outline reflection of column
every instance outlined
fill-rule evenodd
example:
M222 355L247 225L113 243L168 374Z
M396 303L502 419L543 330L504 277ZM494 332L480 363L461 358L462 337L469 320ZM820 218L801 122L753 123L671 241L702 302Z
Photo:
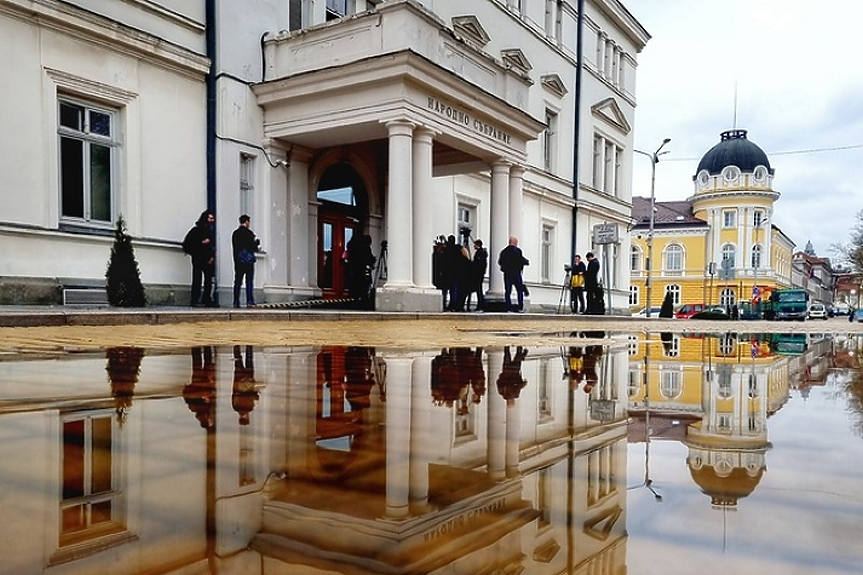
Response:
M412 285L412 245L411 218L405 216L412 213L411 187L412 183L412 133L415 125L405 120L388 121L386 125L389 132L389 176L387 194L387 208L386 219L388 250L388 279L385 287Z
M432 153L434 132L425 128L419 128L414 131L413 148L413 212L413 283L417 286L423 288L432 288L431 265L430 249L434 238L433 219L429 216L433 212L432 189Z
M510 478L519 476L519 452L520 416L519 401L515 400L507 404L505 410L505 464L506 476ZM489 392L489 396L499 396L499 394Z
M510 170L509 183L509 234L522 239L523 227L523 182L524 168L520 166L512 166Z
M409 496L411 505L418 507L420 512L428 502L429 479L428 470L430 451L430 443L434 439L430 436L429 429L431 401L429 395L429 388L431 377L431 357L424 356L414 359L412 369L411 391L410 448L410 489Z
M491 192L491 242L489 246L489 293L499 297L503 297L503 278L497 266L497 254L508 245L509 231L509 173L510 165L505 162L499 162L492 165Z
M410 433L412 361L410 357L386 357L388 369L387 378L387 391L385 433L386 437L386 518L402 518L409 515L409 477L410 467L409 454L411 439Z
M491 385L489 385L489 392L485 395L488 406L487 437L487 458L488 472L491 479L500 480L505 477L505 459L506 403L499 393L491 392ZM498 349L488 352L488 367L489 381L503 370L503 351Z

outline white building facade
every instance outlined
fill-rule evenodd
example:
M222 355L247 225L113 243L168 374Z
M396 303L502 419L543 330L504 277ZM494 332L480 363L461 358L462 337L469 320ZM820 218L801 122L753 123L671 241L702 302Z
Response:
M578 83L578 2L475 1L465 13L458 4L416 0L251 2L210 0L112 3L0 0L0 36L9 47L0 60L15 91L4 91L4 134L0 163L7 199L0 223L5 256L0 264L0 302L13 303L57 302L70 287L102 287L116 219L122 215L134 240L141 274L150 303L187 303L190 267L179 241L204 208L217 212L217 284L225 303L233 276L230 236L240 214L247 213L262 244L255 276L258 303L345 297L344 250L353 234L370 235L377 256L386 245L386 267L378 281L375 306L382 310L439 310L441 294L432 286L431 253L435 236L482 239L491 254L486 289L491 299L502 299L503 281L496 265L497 254L514 234L531 263L524 273L533 308L556 307L564 269L573 254L592 250L602 259L609 309L626 310L629 281L627 259L631 201L632 126L634 122L636 57L650 36L617 0L586 0L581 24L583 65ZM593 230L598 225L619 230L612 244L592 245Z

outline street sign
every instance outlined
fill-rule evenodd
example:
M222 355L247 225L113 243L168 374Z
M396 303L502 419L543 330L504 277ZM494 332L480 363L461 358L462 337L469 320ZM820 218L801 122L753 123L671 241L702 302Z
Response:
M597 224L593 226L593 243L601 245L619 243L618 228L616 224L611 224L607 223L605 224Z

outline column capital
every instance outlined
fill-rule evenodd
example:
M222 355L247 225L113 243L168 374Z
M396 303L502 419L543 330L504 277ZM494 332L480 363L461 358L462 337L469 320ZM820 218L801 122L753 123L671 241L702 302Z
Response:
M414 128L413 135L415 140L426 142L433 140L441 132L421 125Z
M389 132L389 135L412 135L414 129L417 125L416 123L406 118L396 118L394 119L384 120L380 121L385 125Z
M499 159L492 163L491 168L493 173L500 174L504 173L508 173L513 165L512 162L503 159Z

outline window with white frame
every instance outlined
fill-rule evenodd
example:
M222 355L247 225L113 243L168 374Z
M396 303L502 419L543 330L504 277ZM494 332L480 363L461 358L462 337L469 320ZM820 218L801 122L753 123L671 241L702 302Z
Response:
M288 9L288 23L290 32L302 29L306 23L304 17L306 0L289 0Z
M660 395L666 399L673 399L679 397L682 392L683 373L678 369L663 369L660 374Z
M736 336L727 334L725 334L718 338L718 355L723 356L728 356L730 357L735 355L737 341ZM725 370L720 373L724 374ZM730 380L730 374L729 376L729 382Z
M672 296L672 301L673 305L680 305L681 301L681 286L674 284L668 284L665 289L665 293L670 293Z
M758 227L765 223L765 214L763 210L753 210L753 226Z
M726 269L734 269L736 266L736 249L735 245L731 244L725 244L722 248L722 253L723 267Z
M116 218L115 191L117 157L120 147L117 119L117 111L62 97L59 101L58 119L59 154L60 158L60 190L61 216L65 221L92 224L110 225Z
M630 249L630 272L631 276L641 276L643 272L643 253L640 247L632 245Z
M601 189L603 172L602 168L603 146L604 148L603 139L599 136L595 134L593 141L593 148L592 152L593 156L591 183L592 187L597 190Z
M556 164L557 144L558 114L552 110L546 109L545 115L546 127L543 136L543 165L545 170L552 173Z
M326 0L326 19L329 21L341 18L347 15L347 0Z
M679 357L680 353L680 337L677 335L672 335L670 339L663 339L663 352L666 357Z
M474 237L477 206L463 202L459 202L457 206L456 229L458 233L457 239L463 243L468 242L466 245L470 245L469 238ZM469 233L465 236L465 230Z
M757 244L752 247L751 256L751 267L756 270L762 266L762 245Z
M732 228L736 227L737 214L736 210L722 210L723 228Z
M684 253L682 246L675 244L671 244L666 246L663 252L663 274L669 276L678 276L683 275L684 265L683 267Z
M629 289L629 305L631 306L638 305L640 301L640 291L639 286L631 285Z
M723 288L720 293L719 303L724 307L728 308L727 307L736 305L736 291L731 288Z
M240 164L239 201L240 213L248 215L254 219L253 209L254 203L254 185L255 163L255 156L245 153L241 153L239 160Z
M541 278L543 282L549 282L551 278L555 229L554 225L549 223L544 223L542 227L541 264Z

